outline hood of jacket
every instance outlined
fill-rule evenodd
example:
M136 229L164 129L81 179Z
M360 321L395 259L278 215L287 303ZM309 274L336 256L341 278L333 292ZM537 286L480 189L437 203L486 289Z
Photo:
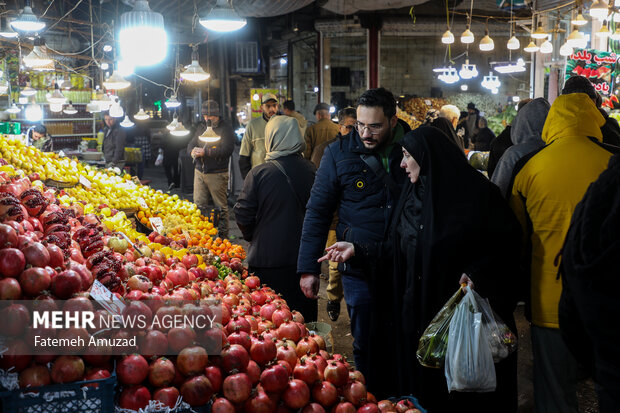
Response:
M586 94L580 93L573 93L559 96L555 99L547 117L543 130L542 138L545 144L549 144L556 140L569 136L585 136L597 139L600 142L602 142L602 134L600 128L605 124L605 120L593 102ZM526 108L529 104L522 109Z
M542 145L542 140L541 136L550 108L549 102L543 98L537 98L524 106L518 113L512 125L510 132L511 140L515 146L530 141L539 141Z

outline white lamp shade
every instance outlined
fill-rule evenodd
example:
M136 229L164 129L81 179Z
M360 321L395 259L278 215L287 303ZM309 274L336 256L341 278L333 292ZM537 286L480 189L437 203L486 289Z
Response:
M159 13L153 12L150 8L147 0L135 0L134 10L122 14L120 18L119 47L122 59L128 62L134 66L151 66L160 62L166 57L168 46L167 34L164 28L164 17Z
M51 103L49 106L50 111L55 113L62 112L63 108L63 104Z
M492 51L494 48L494 42L487 33L481 40L479 44L479 49L482 51Z
M474 36L472 32L471 32L469 28L467 28L462 34L460 40L461 38L461 42L465 44L470 44L474 42Z
M453 33L449 30L448 30L442 35L442 39L441 40L443 44L453 44L455 39Z
M520 48L520 43L518 39L514 36L512 36L507 43L507 48L510 50L516 50Z
M571 24L575 26L582 26L587 24L588 22L580 11L577 16L573 19L571 20Z
M570 56L573 52L573 48L566 43L561 46L559 51L560 55L565 57Z
M609 13L608 4L601 0L595 0L590 7L589 13L592 17L597 19L601 21L606 19Z
M78 111L72 104L72 102L69 102L69 106L68 104L62 112L68 115L73 115L77 113Z
M47 98L48 102L52 104L64 104L67 100L67 99L62 93L59 89L55 89L51 96Z
M12 114L16 114L22 111L21 110L14 102L13 102L11 106L5 111Z
M533 41L529 41L531 42L525 47L524 46L524 51L527 52L533 53L538 51L539 49L539 48Z
M176 136L185 136L189 134L190 132L191 131L187 130L181 122L178 122L176 126L170 131L171 135Z
M39 21L33 12L31 6L25 6L22 12L15 20L11 21L11 27L16 30L27 33L37 32L43 29L47 25L44 23Z
M120 118L124 116L125 114L123 108L117 103L112 103L109 108L109 116L116 118Z
M144 120L149 119L150 116L144 111L142 107L140 107L138 112L134 115L134 119L139 120Z
M191 64L180 74L180 79L187 80L193 82L200 82L206 80L210 78L210 74L205 72L199 64L197 60L192 60Z
M120 126L127 128L134 126L134 122L131 121L127 115L126 115L124 119L120 124Z
M553 47L552 43L548 40L547 40L541 44L539 51L543 54L549 54L553 52Z
M568 36L567 41L566 40L567 45L573 48L578 48L582 46L586 40L584 35L576 29Z
M221 138L212 128L211 126L208 126L201 136L200 134L198 139L202 142L207 143L213 143L218 142Z
M131 83L125 79L119 74L115 70L113 73L107 80L102 83L106 89L117 90L121 90L129 87Z
M165 103L165 106L170 109L179 107L180 105L181 107L181 102L178 101L176 95L172 95Z
M43 116L43 112L41 106L35 103L32 103L27 106L25 111L25 115L26 119L27 120L31 122L38 122L42 120Z
M28 97L33 96L38 92L30 86L26 86L20 91L21 95Z
M220 32L230 32L239 30L244 27L247 23L246 19L239 16L232 7L228 4L226 0L218 0L216 5L207 16L206 18L201 18L199 23L209 30Z

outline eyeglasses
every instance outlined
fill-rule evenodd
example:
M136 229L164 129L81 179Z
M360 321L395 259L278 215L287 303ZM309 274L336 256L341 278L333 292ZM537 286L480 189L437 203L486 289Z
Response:
M369 133L373 135L377 135L381 133L382 129L384 128L384 124L382 123L365 125L358 121L354 124L360 135L363 133L364 129L368 129Z

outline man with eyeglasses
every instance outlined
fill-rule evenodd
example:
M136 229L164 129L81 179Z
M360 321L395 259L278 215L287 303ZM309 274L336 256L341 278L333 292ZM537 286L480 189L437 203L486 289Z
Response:
M383 88L367 90L358 100L356 127L348 134L327 147L320 164L307 206L302 235L297 271L300 276L300 287L308 298L318 298L320 265L317 261L323 254L328 233L334 212L337 212L339 221L336 228L337 241L342 241L370 243L383 241L392 212L399 196L400 187L405 178L404 172L399 166L403 152L398 142L410 128L396 118L396 102L392 93ZM373 269L350 263L339 264L348 314L351 320L351 332L354 338L353 349L356 367L367 376L371 297L367 281Z
M326 310L330 319L335 322L339 318L343 293L341 275L337 267L339 263L329 261L328 285L326 291L328 301L326 306ZM355 124L357 120L357 113L355 108L351 107L347 107L338 111L338 122L339 132L336 138L323 143L317 147L312 156L311 160L318 169L325 150L330 144L347 135L355 128ZM337 215L335 215L329 230L326 246L332 245L337 241L336 232L336 228L338 221Z

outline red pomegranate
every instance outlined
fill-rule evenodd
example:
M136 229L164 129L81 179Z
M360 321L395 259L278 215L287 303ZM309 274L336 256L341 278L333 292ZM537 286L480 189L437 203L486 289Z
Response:
M124 357L117 365L117 374L119 382L125 385L136 385L142 383L147 378L149 371L149 366L147 361L140 355L135 354Z

